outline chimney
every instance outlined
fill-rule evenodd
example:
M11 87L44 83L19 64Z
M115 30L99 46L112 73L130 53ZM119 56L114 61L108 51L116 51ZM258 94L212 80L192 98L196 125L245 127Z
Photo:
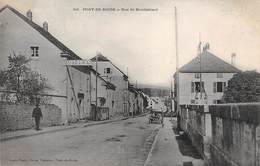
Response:
M32 21L32 11L30 10L29 9L26 13L27 18Z
M45 22L43 22L43 29L48 32L48 24L45 20Z
M235 66L236 64L236 55L237 54L233 53L231 55L231 65Z

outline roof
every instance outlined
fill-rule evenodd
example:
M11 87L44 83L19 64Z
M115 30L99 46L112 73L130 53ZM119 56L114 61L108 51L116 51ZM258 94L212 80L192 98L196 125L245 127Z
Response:
M200 73L198 72L207 73L237 73L241 71L232 65L226 62L215 55L207 51L203 51L202 53L193 59L188 63L180 68L179 71L181 73ZM200 68L200 55L201 57L201 71Z
M106 81L106 87L109 89L115 90L116 88L116 86L110 82Z
M89 60L94 61L96 61L96 57L97 59L97 61L109 61L110 60L101 54L99 54Z
M129 83L128 88L129 91L134 93L137 94L138 93L137 89L132 85L130 84Z
M89 60L94 61L96 61L97 58L97 61L109 62L119 71L123 74L125 80L127 80L128 76L115 65L106 57L101 54L99 54Z
M52 43L57 47L64 52L68 53L71 57L69 58L76 59L82 59L71 50L62 43L47 31L45 30L40 26L35 23L31 20L29 19L18 11L12 7L8 5L7 5L0 9L0 13L6 9L8 8L10 10L23 20L33 28L37 31L44 37Z

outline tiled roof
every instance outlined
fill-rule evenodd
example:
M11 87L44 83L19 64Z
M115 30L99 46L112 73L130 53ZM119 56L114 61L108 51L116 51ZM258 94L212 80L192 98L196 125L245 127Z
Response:
M207 51L203 51L203 52L188 63L180 68L179 71L181 73L199 73L200 71L200 58L201 60L201 72L206 73L237 73L241 71L232 65L219 58L215 55ZM201 59L200 57L201 55Z
M19 17L27 23L33 28L37 31L43 36L57 47L64 52L65 52L69 54L71 59L82 59L71 50L62 43L47 31L46 32L43 28L32 21L15 9L8 5L7 5L0 9L0 13L7 8L13 12Z

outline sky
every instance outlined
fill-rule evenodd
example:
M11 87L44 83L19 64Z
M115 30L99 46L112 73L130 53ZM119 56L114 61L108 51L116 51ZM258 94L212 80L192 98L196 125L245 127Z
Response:
M138 82L138 84L147 84L170 87L170 83L173 75L176 70L175 39L175 26L174 7L177 7L178 39L179 67L186 64L196 56L199 40L202 44L209 43L211 52L227 62L231 62L231 54L236 52L236 66L242 70L255 70L260 71L260 0L175 0L106 0L56 0L52 1L40 0L0 0L0 7L9 4L25 15L27 10L31 9L33 16L33 21L40 25L46 20L49 25L49 31L58 39L83 59L89 59L95 56L97 52L100 52L114 63L123 71L129 75L130 79L133 83ZM119 11L83 11L83 8L114 8ZM122 11L121 8L127 9L134 8L156 9L153 11Z

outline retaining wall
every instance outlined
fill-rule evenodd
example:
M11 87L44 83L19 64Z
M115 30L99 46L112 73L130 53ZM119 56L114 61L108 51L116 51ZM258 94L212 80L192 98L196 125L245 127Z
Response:
M0 102L0 129L1 131L12 130L25 129L32 128L34 125L34 120L32 117L32 112L35 107L34 105L22 104L11 104ZM43 115L43 119L41 122L41 126L49 126L60 125L61 123L61 109L55 105L51 104L46 104L48 105L41 105L40 107L42 111Z
M212 117L212 141L210 149L211 155L211 160L213 165L217 166L221 165L230 166L260 166L260 128L259 124L260 120L260 104L244 105L246 104L241 105L237 104L238 105L220 105L208 106Z
M186 106L181 106L180 119L180 125L182 130L187 133L193 144L201 155L207 160L210 165L215 166L260 166L260 103L252 103L250 104L224 104L205 106L192 105Z

